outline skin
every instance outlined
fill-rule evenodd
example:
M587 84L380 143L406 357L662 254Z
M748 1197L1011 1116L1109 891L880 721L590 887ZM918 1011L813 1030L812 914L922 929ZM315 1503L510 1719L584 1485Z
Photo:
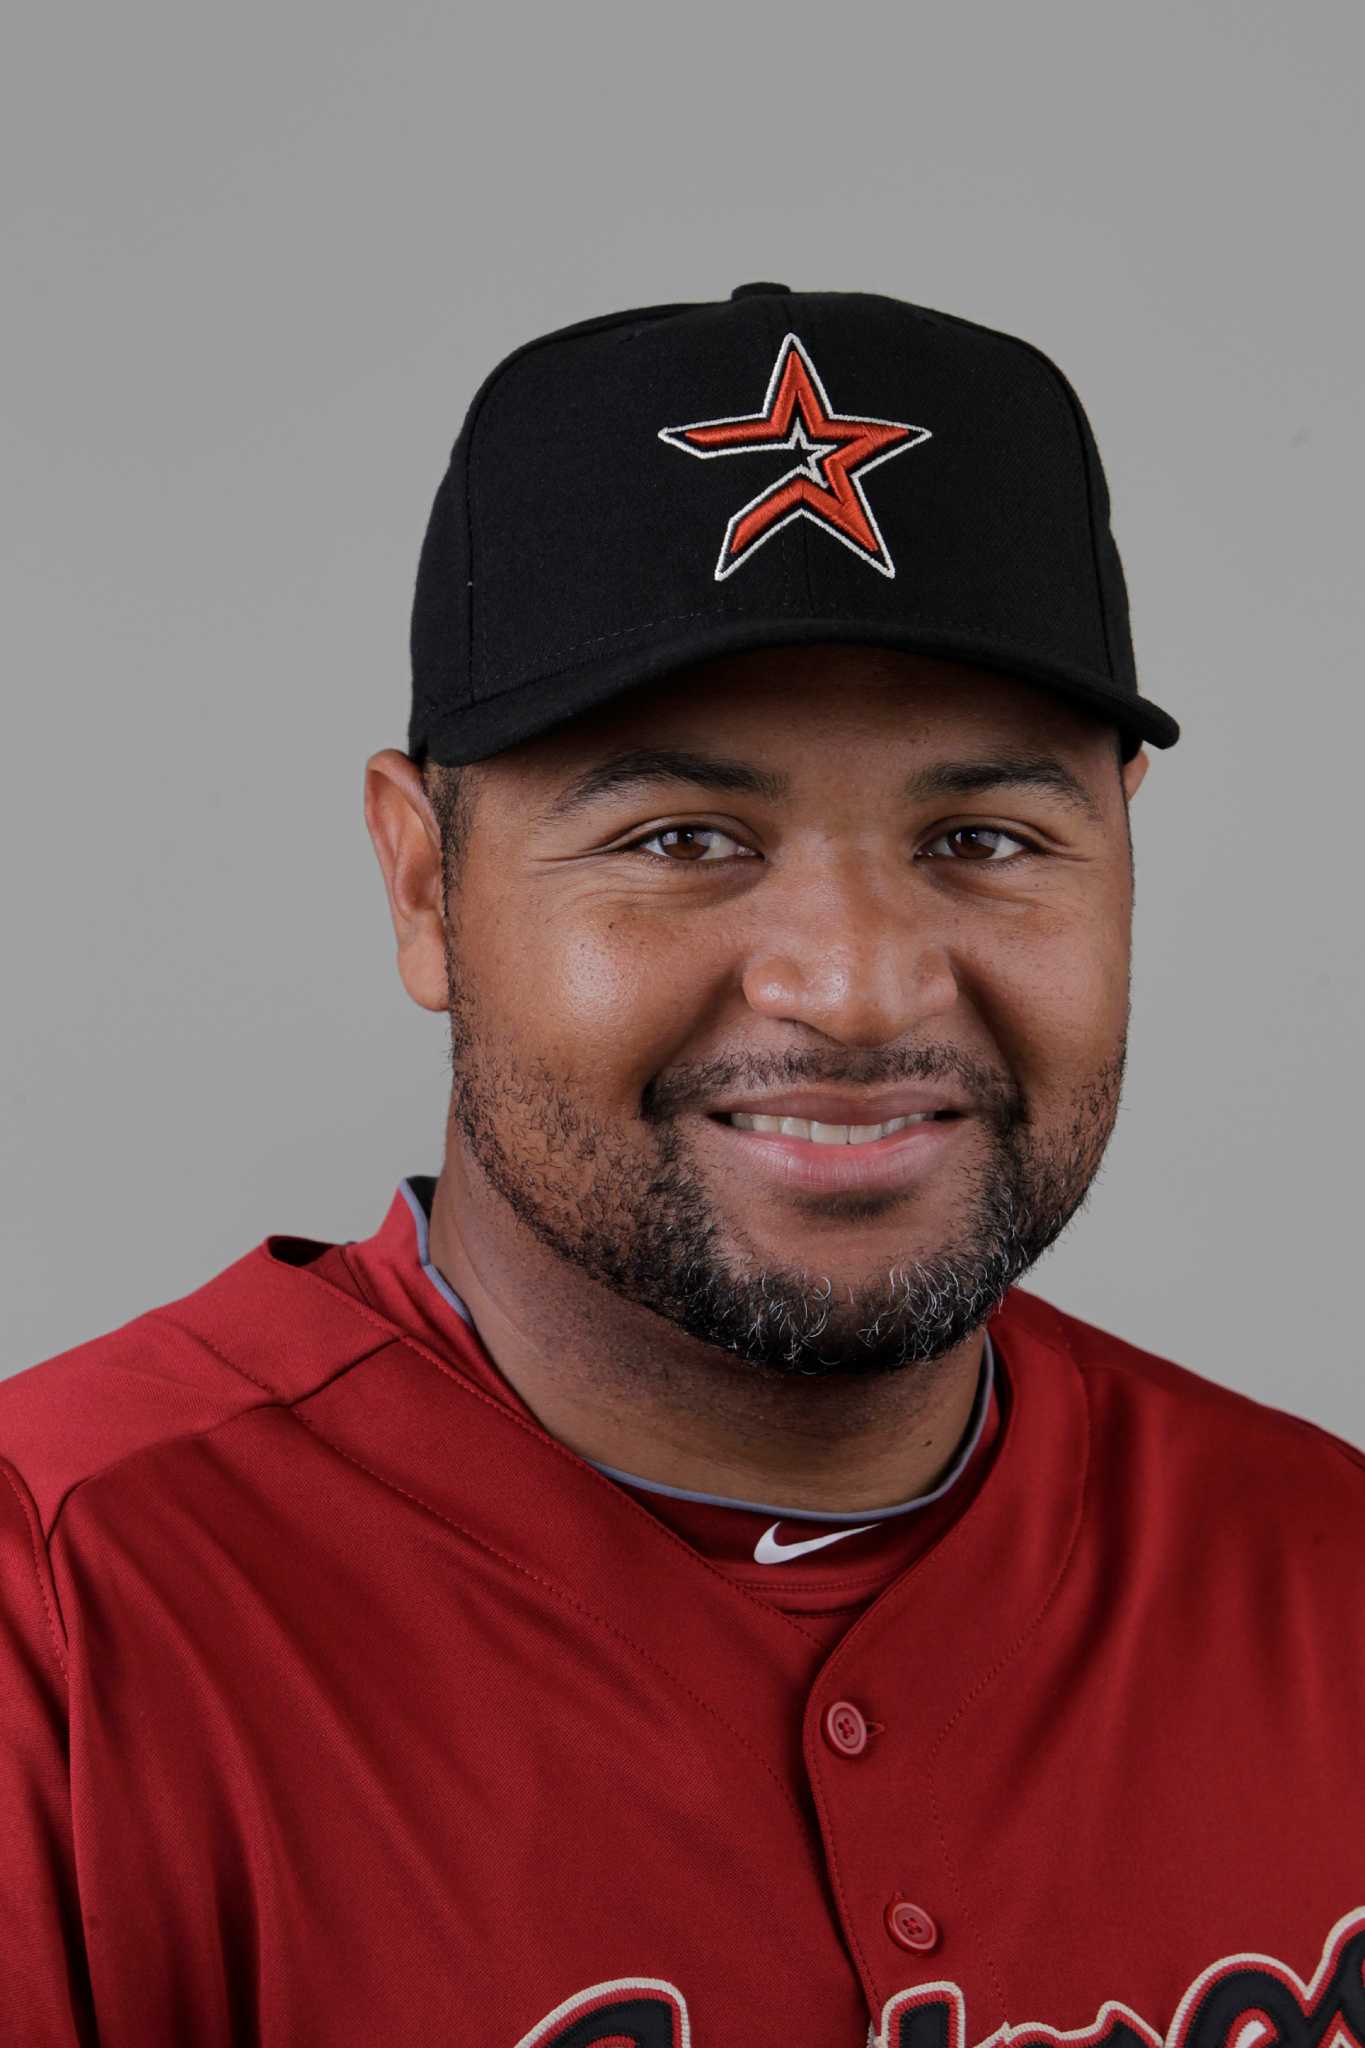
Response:
M836 1514L892 1505L931 1489L950 1463L970 1417L989 1316L1085 1201L1116 1121L1128 1032L1133 879L1127 808L1149 765L1143 750L1118 775L1112 726L1032 683L952 662L849 646L769 649L701 664L477 765L475 813L459 877L447 898L437 824L418 766L391 748L366 764L365 815L388 892L404 986L417 1004L450 1017L453 1084L431 1230L431 1259L470 1308L486 1352L544 1427L582 1455L673 1487ZM797 1194L739 1165L737 1140L705 1117L719 1098L779 1087L882 1087L913 1080L949 1081L974 1105L924 1176L904 1189L862 1196ZM778 801L669 783L614 797L557 824L535 815L586 766L631 743L704 747L789 774L792 793ZM1094 821L1044 791L1015 787L909 803L900 790L909 771L939 758L1043 750L1072 768L1099 807Z

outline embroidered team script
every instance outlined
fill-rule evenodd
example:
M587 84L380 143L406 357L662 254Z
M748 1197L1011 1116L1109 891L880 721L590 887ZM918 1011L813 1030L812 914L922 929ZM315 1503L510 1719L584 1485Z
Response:
M1006 2023L976 2048L1365 2048L1365 1909L1362 1905L1344 1915L1330 1932L1312 1982L1305 1985L1287 1965L1267 1955L1242 1953L1223 1958L1202 1971L1183 1996L1166 2036L1124 2003L1106 2000L1090 2027L1063 2031L1043 2022ZM522 2038L515 2048L711 2048L693 2038L683 1993L663 1980L639 1977L598 1984L568 1999ZM867 2048L967 2048L965 1997L957 1985L945 1979L902 1991L886 2003L879 2028L869 2030Z

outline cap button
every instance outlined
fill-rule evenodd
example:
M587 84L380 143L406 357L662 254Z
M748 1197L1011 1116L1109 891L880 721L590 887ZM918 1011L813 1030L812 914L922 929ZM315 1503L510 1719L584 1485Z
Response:
M780 283L760 281L742 284L733 289L730 295L732 302L755 296L774 295L790 295L790 287Z

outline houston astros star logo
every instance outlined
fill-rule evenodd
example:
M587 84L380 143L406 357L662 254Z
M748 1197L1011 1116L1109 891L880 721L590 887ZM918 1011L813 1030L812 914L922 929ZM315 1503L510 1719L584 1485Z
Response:
M661 440L701 459L787 450L798 458L792 467L735 513L727 525L715 571L716 581L729 576L767 540L796 518L808 518L881 574L894 578L895 568L865 494L862 480L873 468L931 438L929 430L914 425L833 411L808 350L793 332L780 344L761 412L659 430Z

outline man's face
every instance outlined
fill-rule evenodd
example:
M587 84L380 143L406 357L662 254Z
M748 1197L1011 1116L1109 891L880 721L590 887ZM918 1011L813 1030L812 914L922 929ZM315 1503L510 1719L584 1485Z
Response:
M963 1344L1064 1228L1086 1197L1115 1123L1127 1040L1132 883L1126 804L1147 766L1141 754L1119 780L1112 728L1032 685L949 663L833 645L725 657L478 765L473 830L450 907L451 1139L467 1155L465 1200L501 1198L544 1246L602 1288L768 1373L865 1376L928 1362ZM937 1136L908 1184L853 1193L799 1191L752 1162L753 1146L711 1114L717 1102L783 1088L882 1089L913 1080L951 1084L971 1111ZM781 796L657 779L557 813L556 800L605 757L636 747L676 748L744 762L786 784ZM1046 787L1001 786L948 797L905 794L911 776L946 761L994 759L1042 755L1071 771L1097 815Z

